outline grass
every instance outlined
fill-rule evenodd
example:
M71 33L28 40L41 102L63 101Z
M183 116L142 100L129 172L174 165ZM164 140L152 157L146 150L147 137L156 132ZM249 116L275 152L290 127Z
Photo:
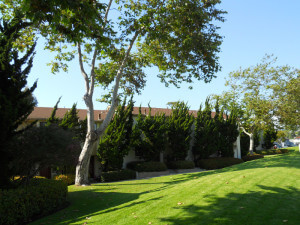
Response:
M300 218L300 154L297 147L295 151L288 154L267 156L262 159L247 162L223 169L196 173L173 175L148 179L110 183L95 184L90 186L84 187L69 186L69 198L71 205L67 208L54 214L34 222L31 224L106 224L110 225L141 224L183 224L187 225L196 224L248 225L259 224L263 225L270 224L274 225L281 224L299 224Z

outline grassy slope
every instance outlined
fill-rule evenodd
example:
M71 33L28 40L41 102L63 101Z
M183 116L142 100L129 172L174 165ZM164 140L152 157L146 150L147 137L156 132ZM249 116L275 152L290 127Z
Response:
M111 225L120 224L188 224L228 224L233 225L260 224L264 225L269 224L299 224L300 218L300 154L296 150L293 154L268 156L263 159L248 162L219 170L169 176L147 179L112 183L98 184L87 187L69 186L69 198L71 202L71 206L55 214L34 222L33 224L105 224Z

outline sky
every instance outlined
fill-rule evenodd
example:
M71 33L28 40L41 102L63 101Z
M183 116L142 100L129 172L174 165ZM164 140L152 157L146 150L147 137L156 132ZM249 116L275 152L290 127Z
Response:
M169 87L165 87L156 76L156 68L150 68L145 69L147 76L147 82L146 87L142 90L141 95L134 95L135 106L147 106L149 102L152 108L166 108L168 102L181 101L186 101L192 110L197 110L209 95L214 94L220 94L226 90L225 84L225 80L229 73L233 71L255 65L263 58L265 54L273 54L278 58L277 65L283 65L287 64L296 68L300 68L300 0L224 0L217 7L228 12L225 16L226 21L220 24L221 29L218 31L224 38L219 55L219 63L223 68L209 84L202 81L195 81L193 84L193 90L189 90L188 85L181 85L181 88ZM38 84L34 94L38 102L38 107L53 107L60 96L62 96L59 107L64 108L68 108L72 107L73 103L77 103L77 108L82 109L86 108L83 99L85 91L84 81L79 69L78 60L74 61L69 64L69 73L61 72L53 76L50 67L45 65L53 59L53 54L43 49L43 41L39 40L37 45L33 68L28 78L28 85L31 86L35 80L38 80ZM102 91L100 87L96 87L94 94L94 109L107 109L107 104L97 102L95 98L100 98Z

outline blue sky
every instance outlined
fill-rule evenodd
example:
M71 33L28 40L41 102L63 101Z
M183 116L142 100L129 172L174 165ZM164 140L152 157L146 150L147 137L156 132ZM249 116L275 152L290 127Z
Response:
M198 109L200 104L204 102L207 96L211 94L221 94L225 89L225 79L231 71L257 64L265 54L273 54L278 57L278 64L282 65L285 64L299 68L300 58L300 0L225 0L217 7L228 12L225 16L226 21L220 25L219 33L225 37L219 54L222 70L216 74L217 78L213 79L210 83L206 84L202 81L198 81L193 84L194 90L189 90L187 85L182 85L180 89L173 87L166 88L155 75L155 69L146 69L147 77L147 84L141 95L134 97L135 105L147 106L148 102L154 107L166 108L166 102L182 100L188 103L191 109ZM38 106L45 107L53 107L59 97L62 96L59 106L69 108L73 103L77 103L77 108L86 108L82 98L84 94L84 82L79 70L79 66L77 61L70 63L70 69L68 73L61 72L55 75L51 74L50 67L46 66L47 62L51 61L53 56L48 52L43 50L43 44L41 40L37 46L34 64L28 79L29 86L38 78L38 86L34 93L38 101ZM94 105L95 109L105 109L108 105L94 101ZM95 99L99 97L102 92L100 87L96 87L94 95Z

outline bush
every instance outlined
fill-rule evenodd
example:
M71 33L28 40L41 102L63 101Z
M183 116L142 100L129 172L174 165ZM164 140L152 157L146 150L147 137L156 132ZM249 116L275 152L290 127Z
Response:
M35 178L29 181L28 186L21 186L15 189L4 190L0 189L0 224L4 224L8 225L13 224L21 224L26 223L30 221L34 218L40 216L44 216L62 207L67 203L66 199L67 195L67 188L66 184L61 181L58 181L46 179L39 179Z
M279 150L283 153L289 153L289 150L287 149L281 149Z
M167 163L167 167L170 169L191 169L195 168L195 165L193 161L186 161L183 160L179 161L174 161Z
M75 183L75 175L73 174L68 174L64 175L62 174L57 176L56 177L55 175L54 180L61 180L67 185L71 185Z
M112 171L106 172L102 172L101 176L100 177L100 181L103 182L107 182L118 181L123 180L136 179L136 172L132 170L124 169L126 170Z
M218 169L226 167L237 164L242 163L243 161L242 159L232 158L227 158L223 157L225 158L217 158L201 159L197 161L198 166L201 168L210 170L213 169Z
M263 158L265 157L263 155L255 154L253 155L247 155L242 157L242 158L244 162L258 159Z
M167 169L166 165L164 163L158 162L141 162L137 161L139 162L131 162L127 164L127 168L130 169L140 172L151 172L162 171L166 171Z
M277 150L273 149L268 149L270 150L263 150L257 151L258 154L263 155L271 155L280 154L287 153L290 151L287 149L275 149Z

